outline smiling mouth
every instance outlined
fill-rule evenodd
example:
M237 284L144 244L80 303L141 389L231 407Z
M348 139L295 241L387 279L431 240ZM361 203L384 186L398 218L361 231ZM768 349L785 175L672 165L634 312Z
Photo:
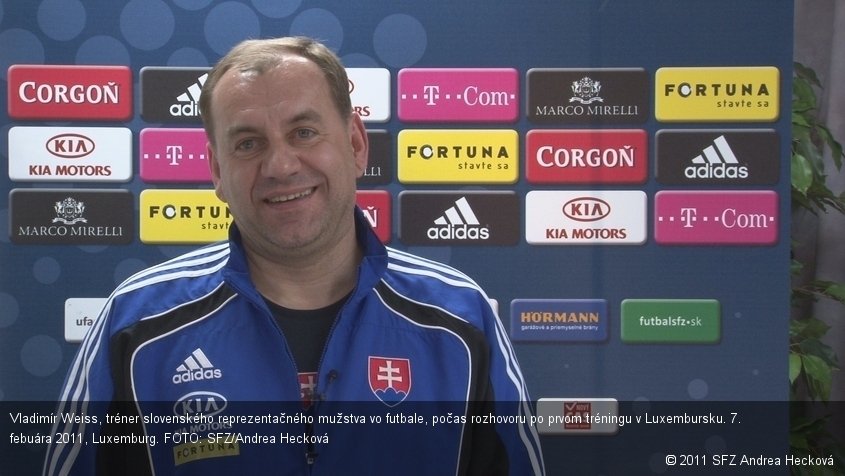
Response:
M303 198L309 196L314 192L315 188L311 188L298 193L275 197L265 200L269 203L276 204L280 203L284 203Z

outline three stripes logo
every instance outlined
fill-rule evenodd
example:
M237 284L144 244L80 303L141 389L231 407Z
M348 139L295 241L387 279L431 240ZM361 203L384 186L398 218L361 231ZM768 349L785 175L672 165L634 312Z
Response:
M173 116L177 117L181 115L199 117L199 107L198 105L203 85L204 85L209 73L205 73L198 78L195 83L191 84L187 89L185 93L181 94L176 98L177 102L170 107L170 112Z
M709 145L703 149L702 153L696 156L692 160L692 165L685 168L685 176L690 179L697 178L733 178L744 179L748 177L748 167L740 165L739 161L727 141L724 135L720 135Z
M485 240L489 239L490 232L489 228L482 226L468 202L466 197L461 197L439 217L434 220L434 225L428 229L427 235L431 240L448 239L475 240Z
M675 184L750 185L754 184L765 185L773 184L779 181L781 165L780 141L777 132L772 129L673 129L658 131L655 138L656 179L663 184Z
M198 103L203 85L207 79L209 68L144 67L140 72L141 94L141 116L146 122L167 123L185 123L196 124L200 123L200 115Z
M520 222L520 200L514 191L476 191L472 190L452 191L406 191L399 192L398 198L399 218L399 238L407 245L437 246L470 245L474 246L515 245L521 237Z
M178 384L202 380L218 379L222 377L222 371L215 367L200 348L196 348L176 369L176 371L172 378L173 384Z

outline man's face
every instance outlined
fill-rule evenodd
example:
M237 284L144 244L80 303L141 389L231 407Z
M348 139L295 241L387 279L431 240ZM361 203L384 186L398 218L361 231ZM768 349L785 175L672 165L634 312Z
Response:
M229 205L248 248L268 258L291 256L318 256L355 232L352 211L355 201L356 180L363 173L367 159L367 139L364 127L357 115L342 118L332 100L327 81L314 63L297 56L288 56L282 65L261 75L245 74L230 70L221 78L213 93L212 107L215 139L209 148L214 186L217 196Z

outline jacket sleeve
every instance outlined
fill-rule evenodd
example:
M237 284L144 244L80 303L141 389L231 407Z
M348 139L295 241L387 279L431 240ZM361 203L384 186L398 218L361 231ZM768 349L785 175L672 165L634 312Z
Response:
M113 301L109 300L100 315L86 335L71 364L60 395L56 412L57 417L51 433L69 435L63 441L55 438L48 446L43 469L44 476L61 475L89 475L96 474L97 445L93 443L99 435L105 423L105 416L113 396L113 387L109 362L109 310Z
M543 475L545 472L539 437L534 424L534 409L519 364L507 333L500 320L485 298L482 309L484 327L483 331L490 349L489 376L489 384L492 402L479 407L482 418L487 417L488 425L494 425L507 454L508 475Z

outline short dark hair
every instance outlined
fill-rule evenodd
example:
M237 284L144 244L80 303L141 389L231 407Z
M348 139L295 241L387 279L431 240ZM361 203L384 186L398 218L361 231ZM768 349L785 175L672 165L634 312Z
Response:
M240 72L262 74L282 63L282 58L287 54L293 54L311 61L319 67L327 81L334 102L341 116L345 118L352 114L352 107L349 92L349 82L345 69L337 55L322 43L311 38L298 36L256 40L246 40L233 47L211 70L203 86L199 104L200 112L208 138L213 144L213 119L211 110L212 94L219 81L228 70L235 69Z

